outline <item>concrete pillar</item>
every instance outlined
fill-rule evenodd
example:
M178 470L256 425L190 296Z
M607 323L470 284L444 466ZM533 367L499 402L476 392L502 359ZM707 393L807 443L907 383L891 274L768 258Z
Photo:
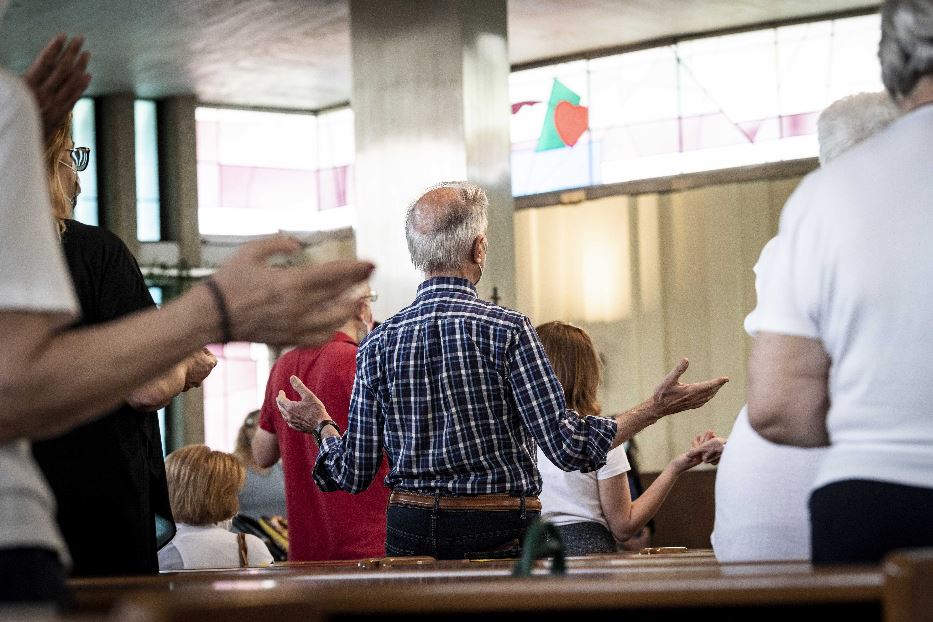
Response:
M159 184L162 240L177 243L179 263L191 267L201 265L202 257L198 218L197 163L195 110L197 102L193 95L180 95L157 101L157 125L160 180ZM204 442L204 400L202 388L196 388L177 396L173 402L173 442L178 446Z
M163 240L178 242L179 260L190 266L198 266L201 262L201 248L198 218L196 127L195 117L196 98L192 95L165 98L157 103L157 117L160 179L160 196Z
M378 269L372 283L380 295L374 313L383 319L411 302L421 277L411 265L404 236L404 211L425 187L443 181L468 179L484 187L490 197L489 258L478 292L482 298L492 299L494 287L501 305L515 306L513 212L509 167L510 156L506 0L350 0L353 83L352 105L355 121L355 204L357 211L357 248L359 256L375 260Z
M138 255L136 189L134 112L135 98L132 93L122 93L98 97L95 101L95 114L100 220L101 224L119 236L134 255Z

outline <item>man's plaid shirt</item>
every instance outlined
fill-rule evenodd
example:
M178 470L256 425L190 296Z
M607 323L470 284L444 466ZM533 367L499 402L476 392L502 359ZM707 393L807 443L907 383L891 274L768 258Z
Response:
M438 276L420 284L415 302L378 327L359 347L347 429L342 438L326 437L313 472L320 489L359 492L370 484L386 449L391 467L385 482L391 489L457 495L498 493L536 495L542 490L536 462L536 443L559 468L592 472L603 465L617 428L613 418L581 417L566 407L564 394L529 318L479 299L470 280Z

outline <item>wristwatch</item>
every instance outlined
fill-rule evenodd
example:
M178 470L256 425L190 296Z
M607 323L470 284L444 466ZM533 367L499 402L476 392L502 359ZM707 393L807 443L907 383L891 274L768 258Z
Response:
M339 436L342 433L339 427L335 421L331 419L326 419L319 424L316 429L312 431L312 435L318 446L320 446L322 441L321 434L324 428L328 426L333 427L336 431Z

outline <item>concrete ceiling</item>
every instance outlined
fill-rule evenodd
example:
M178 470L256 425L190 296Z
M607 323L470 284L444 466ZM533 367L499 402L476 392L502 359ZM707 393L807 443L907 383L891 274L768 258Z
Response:
M132 91L140 96L152 98L194 92L201 101L222 104L307 109L318 109L349 101L351 88L348 0L13 0L0 28L0 61L17 71L23 69L42 45L59 31L85 34L93 56L90 70L94 77L90 94ZM508 0L510 61L515 65L668 37L878 6L877 0Z

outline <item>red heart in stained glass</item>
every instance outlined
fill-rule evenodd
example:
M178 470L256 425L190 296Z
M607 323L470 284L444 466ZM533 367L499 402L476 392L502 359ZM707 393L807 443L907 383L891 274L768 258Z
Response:
M567 101L560 101L555 108L554 118L554 122L557 133L567 146L574 146L588 126L588 108L584 106L580 106L574 105Z

